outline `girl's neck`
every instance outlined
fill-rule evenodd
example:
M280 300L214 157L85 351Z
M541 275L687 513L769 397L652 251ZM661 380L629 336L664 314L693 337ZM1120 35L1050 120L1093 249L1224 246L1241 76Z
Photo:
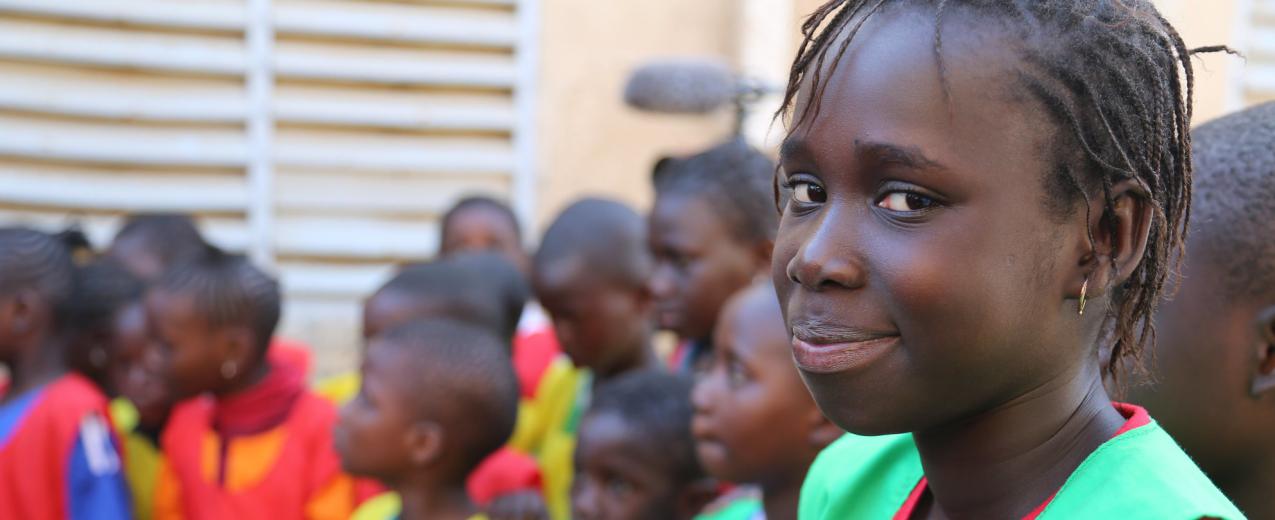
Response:
M463 486L458 488L441 487L430 481L403 483L394 487L401 499L402 507L400 518L404 520L465 520L477 513L477 509L470 499Z
M1096 366L1087 366L1078 373L1069 374L976 417L913 434L929 485L931 518L1022 518L1052 497L1085 458L1114 435L1124 421L1120 414L1112 407Z
M25 354L14 361L9 367L9 387L0 402L4 402L49 383L64 375L67 370L62 354L67 348L65 339L40 337L21 349Z
M766 520L796 520L799 503L802 478L798 478L795 484L775 485L765 485L762 489L762 500Z

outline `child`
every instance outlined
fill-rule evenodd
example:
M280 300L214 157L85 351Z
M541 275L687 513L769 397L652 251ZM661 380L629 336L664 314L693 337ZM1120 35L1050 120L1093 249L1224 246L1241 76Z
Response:
M163 462L158 447L159 433L170 407L150 343L144 303L144 283L110 258L96 260L79 270L74 316L79 330L76 341L82 372L90 376L108 396L117 397L111 404L111 417L124 446L124 469L131 489L134 519L150 519L153 515L153 499Z
M696 458L694 441L690 433L692 410L690 402L691 383L687 377L649 370L624 375L599 386L587 412L580 421L578 448L575 453L575 466L578 477L572 491L574 518L578 520L685 520L693 518L715 495L718 483L706 476Z
M508 440L516 422L517 390L506 348L501 340L487 331L456 322L424 321L397 327L372 340L363 363L361 392L344 409L334 437L344 466L350 473L371 477L383 483L400 497L400 517L404 519L452 519L481 518L466 489L466 477Z
M528 268L528 256L522 244L522 233L516 216L509 206L493 198L485 196L472 196L461 199L446 212L441 220L439 256L444 258L458 253L469 252L493 252L504 256L524 274Z
M714 325L724 303L735 292L746 287L769 267L777 220L772 198L773 162L741 140L734 140L686 158L662 160L654 170L656 200L650 216L649 246L657 265L650 279L650 289L656 300L656 318L660 328L674 332L684 341L670 363L686 371L694 368L711 348Z
M500 256L489 253L463 253L449 259L407 266L368 299L364 306L363 324L364 346L384 332L411 322L428 319L445 319L482 329L503 339L506 352L529 292L520 273ZM473 500L481 506L488 506L495 500L527 492L540 496L542 483L541 472L532 457L511 449L501 449L476 469L468 485ZM361 375L357 373L337 377L321 386L319 392L339 406L352 400L361 385ZM387 513L378 506L384 499L360 509L360 513L368 518L379 518Z
M707 371L697 378L692 396L695 412L693 427L700 461L711 475L724 481L760 486L762 493L762 503L745 494L742 500L720 500L699 518L719 520L765 518L769 520L796 520L800 488L806 474L819 452L843 433L825 419L815 404L792 363L790 343L772 284L766 283L752 286L729 300L717 325L713 358Z
M0 361L9 373L7 388L0 388L0 518L36 518L103 519L130 518L128 490L121 472L117 446L107 420L106 397L88 379L67 370L67 357L75 334L70 308L74 294L74 268L68 248L47 234L21 228L0 228Z
M109 257L118 262L136 276L146 281L154 281L173 265L202 255L206 250L207 244L189 214L131 214L117 233L107 253Z
M1195 175L1191 233L1182 279L1172 300L1163 305L1155 316L1158 340L1152 362L1152 385L1132 388L1131 401L1145 405L1211 478L1250 518L1275 518L1275 505L1269 494L1275 487L1275 455L1269 449L1275 426L1275 411L1268 403L1275 394L1275 262L1275 197L1275 103L1266 103L1206 124L1193 131Z
M355 506L354 480L340 472L339 461L331 445L331 429L337 419L334 406L305 389L303 372L294 365L268 360L266 353L279 319L282 300L277 282L240 256L211 251L203 257L171 269L148 294L146 305L156 341L160 344L168 384L178 399L191 399L174 409L161 441L167 465L156 499L157 518L229 518L252 519L307 518L347 518Z
M1099 345L1110 340L1115 360L1136 352L1152 338L1150 317L1170 269L1171 253L1181 246L1190 199L1190 58L1173 30L1147 0L978 1L829 2L803 25L808 39L795 61L784 106L792 116L781 155L784 208L774 254L773 277L793 342L794 359L819 407L835 423L853 434L822 452L802 488L801 518L1238 518L1243 517L1142 408L1112 403L1102 384Z
M533 260L533 285L536 295L551 317L557 337L564 351L576 368L587 372L570 377L574 385L560 387L560 393L541 410L540 441L530 450L538 455L545 475L546 497L555 519L566 517L568 506L576 420L587 404L593 381L603 382L624 373L658 365L650 343L652 330L649 321L651 297L645 283L649 275L651 262L645 247L645 227L640 215L620 203L601 199L584 199L566 208L549 227Z

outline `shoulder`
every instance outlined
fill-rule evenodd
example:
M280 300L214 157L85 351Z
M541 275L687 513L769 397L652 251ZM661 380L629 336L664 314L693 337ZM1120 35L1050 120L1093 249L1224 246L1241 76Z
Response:
M823 451L812 466L801 492L800 517L813 519L826 518L889 518L899 509L923 476L920 459L910 434L898 434L872 437L847 434Z
M1117 517L1128 519L1147 518L1173 518L1190 519L1209 517L1228 519L1243 518L1243 514L1229 501L1164 430L1153 420L1146 425L1130 430L1103 444L1079 466L1042 514L1042 518L1065 518L1081 512L1088 516Z
M47 398L64 408L80 410L84 412L95 411L104 413L107 408L107 399L97 386L83 376L76 374L67 374L51 384L48 390Z

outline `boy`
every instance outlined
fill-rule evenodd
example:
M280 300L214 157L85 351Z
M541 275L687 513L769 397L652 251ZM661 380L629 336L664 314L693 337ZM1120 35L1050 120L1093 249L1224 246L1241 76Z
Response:
M1275 487L1275 452L1270 447L1275 428L1275 409L1269 404L1275 397L1275 241L1275 103L1263 104L1203 125L1193 132L1195 165L1192 227L1182 279L1175 297L1161 306L1154 319L1159 332L1151 362L1153 384L1133 388L1130 398L1147 409L1237 506L1252 518L1275 518L1275 504L1269 494Z
M717 483L705 475L696 457L694 441L690 433L692 410L690 402L691 383L687 377L648 370L624 375L599 387L588 411L580 421L579 442L575 457L575 466L578 477L572 492L574 516L577 520L685 520L693 518L716 494Z
M824 417L813 401L792 361L790 343L773 285L759 282L727 301L716 328L714 354L707 371L697 378L692 397L695 410L693 431L700 460L711 475L724 481L760 486L763 500L719 500L715 508L701 516L702 520L752 519L762 514L769 520L796 520L801 483L819 452L844 434Z
M204 253L208 246L189 214L130 214L114 238L107 255L121 264L136 276L146 281L154 281L173 265L196 257Z
M557 337L570 361L584 373L564 377L556 392L540 411L540 440L530 451L538 454L545 474L547 499L555 518L565 518L571 482L571 455L574 450L575 420L587 405L593 380L600 383L628 372L658 365L649 341L652 332L649 320L652 299L645 283L650 271L650 258L645 248L645 225L639 215L620 203L601 199L584 199L569 206L549 227L533 260L533 285L536 295L551 317Z
M354 480L342 473L331 442L331 429L337 419L334 406L305 389L303 372L292 364L270 360L266 354L280 316L281 296L277 282L240 256L213 251L198 260L178 266L165 275L146 297L147 313L163 357L164 374L175 397L189 400L176 406L160 440L167 463L156 498L157 518L229 518L275 520L282 518L347 518L355 506Z
M397 327L372 340L363 363L361 393L344 408L334 436L344 467L352 473L377 479L399 495L399 517L406 519L480 519L466 489L466 479L483 461L502 447L512 433L517 414L517 389L505 346L500 339L485 330L455 322L423 321Z
M68 311L74 292L74 268L69 250L50 235L26 229L0 227L0 364L8 371L9 381L0 385L0 518L31 518L106 519L129 518L129 501L116 444L107 421L106 398L86 377L67 371L66 358L76 332Z
M493 252L504 256L522 272L527 273L528 256L522 245L522 233L516 216L509 206L489 196L470 196L457 201L444 215L441 220L439 256L445 258L458 253L471 252Z

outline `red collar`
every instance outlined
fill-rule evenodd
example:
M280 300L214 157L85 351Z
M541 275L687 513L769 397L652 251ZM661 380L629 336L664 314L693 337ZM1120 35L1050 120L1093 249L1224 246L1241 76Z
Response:
M270 371L262 381L247 390L217 399L213 409L213 428L219 434L226 437L250 435L267 431L281 424L286 420L296 401L304 390L304 377L298 369L290 364L271 362Z
M1112 402L1113 406L1127 421L1114 433L1113 438L1150 423L1150 417L1147 411L1142 407L1130 404ZM912 491L900 509L894 516L893 520L909 520L913 516L920 501L928 491L927 479L924 476ZM1034 520L1040 516L1056 495L1056 492L1026 516L1022 520Z

